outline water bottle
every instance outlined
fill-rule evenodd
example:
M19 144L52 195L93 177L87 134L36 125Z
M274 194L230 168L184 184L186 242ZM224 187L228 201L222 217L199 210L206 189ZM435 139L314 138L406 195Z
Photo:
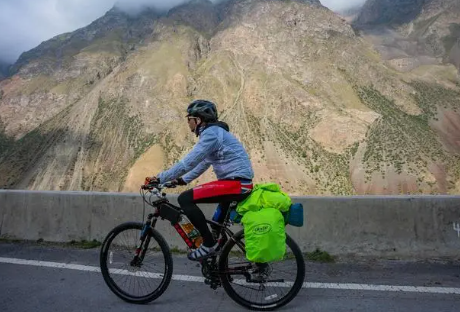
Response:
M200 233L185 215L182 215L180 220L179 223L180 226L183 230L192 243L195 248L197 248L201 245L203 240Z
M220 204L219 204L216 209L213 216L212 220L216 222L219 222L219 218L220 218L222 211Z

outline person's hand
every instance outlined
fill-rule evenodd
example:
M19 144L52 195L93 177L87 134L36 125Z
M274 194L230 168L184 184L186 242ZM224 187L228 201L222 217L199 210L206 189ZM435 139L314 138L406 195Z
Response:
M176 179L172 181L173 184L183 186L188 184L180 177L181 178Z
M158 178L154 176L152 177L146 177L144 183L144 185L155 184L159 184L160 182Z

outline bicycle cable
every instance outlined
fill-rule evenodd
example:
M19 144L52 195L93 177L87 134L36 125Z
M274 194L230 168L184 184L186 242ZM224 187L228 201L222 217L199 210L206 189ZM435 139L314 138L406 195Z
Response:
M145 205L146 201L145 199L145 195L142 191L142 189L140 189L140 194L143 198L143 218L142 220L144 221L142 221L144 224L145 220Z

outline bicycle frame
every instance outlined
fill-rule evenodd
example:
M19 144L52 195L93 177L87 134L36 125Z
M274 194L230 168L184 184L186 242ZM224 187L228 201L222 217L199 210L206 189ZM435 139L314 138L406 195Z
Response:
M156 201L146 200L145 196L147 192L142 193L142 197L147 204L155 208L155 212L149 214L143 228L139 244L136 249L136 255L141 262L148 248L148 242L144 243L148 229L150 228L154 228L159 218L168 220L186 244L188 248L193 249L194 247L192 242L179 224L180 217L185 214L184 213L181 208L170 203L165 194L160 192L161 189L153 188L155 189L147 191L156 196L159 198ZM207 224L219 228L218 234L218 238L223 238L225 234L229 238L234 240L237 245L245 252L245 246L239 241L233 239L234 234L228 227L232 222L228 220L231 209L228 209L223 223L219 223L212 220L206 219Z

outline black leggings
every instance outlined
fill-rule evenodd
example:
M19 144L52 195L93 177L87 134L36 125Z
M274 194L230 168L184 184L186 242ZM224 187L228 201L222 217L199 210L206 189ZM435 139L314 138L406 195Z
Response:
M212 247L215 243L214 239L210 230L206 223L206 219L203 213L196 203L219 203L221 207L221 213L217 222L221 223L223 222L229 208L231 202L235 201L239 202L244 200L250 193L241 194L225 195L211 197L194 200L193 197L193 189L185 191L179 195L178 200L180 206L193 225L196 227L203 237L203 244L207 247Z

